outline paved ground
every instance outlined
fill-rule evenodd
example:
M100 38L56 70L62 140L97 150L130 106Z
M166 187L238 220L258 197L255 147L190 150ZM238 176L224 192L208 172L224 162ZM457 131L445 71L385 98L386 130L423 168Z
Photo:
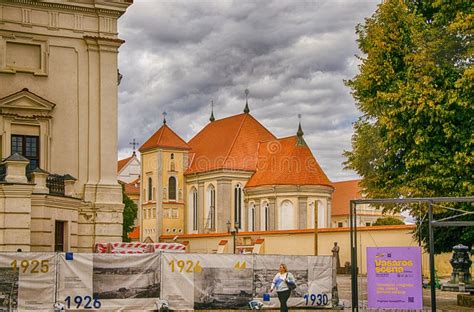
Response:
M436 292L436 297L437 311L474 311L474 308L461 307L457 305L457 293L438 290ZM350 276L346 275L338 275L337 278L339 294L340 299L346 308L345 310L350 310L351 304L351 285ZM366 277L364 277L359 279L359 285L360 303L358 307L365 307L367 298L367 292ZM424 308L423 311L431 311L431 304L430 289L423 289L423 304ZM360 310L365 310L364 308Z
M451 312L462 311L474 311L474 308L461 307L457 305L457 293L440 291L438 289L436 293L437 299L437 311L447 311ZM344 311L351 311L351 283L349 275L338 275L337 278L340 301L344 304ZM367 311L374 312L377 310L369 310L364 307L367 299L366 277L359 279L359 288L360 300L359 311ZM431 311L430 296L430 289L423 289L423 297L424 307L423 311ZM306 311L313 311L315 310L295 309L291 311L299 312ZM323 310L326 311L342 311L340 310ZM279 311L277 310L265 310L268 311ZM405 311L403 310L391 310L394 311ZM236 310L227 310L231 312Z

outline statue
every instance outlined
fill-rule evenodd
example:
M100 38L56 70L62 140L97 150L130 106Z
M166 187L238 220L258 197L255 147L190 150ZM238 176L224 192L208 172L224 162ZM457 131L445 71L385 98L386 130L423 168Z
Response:
M334 242L334 246L331 251L332 251L333 257L335 259L336 263L336 270L339 270L340 266L339 249L340 248L337 244L337 242Z
M454 284L459 282L467 284L471 284L471 275L469 272L472 262L470 258L469 248L461 244L453 247L453 255L450 261L452 268L453 266L453 271L451 275L451 279L450 283Z

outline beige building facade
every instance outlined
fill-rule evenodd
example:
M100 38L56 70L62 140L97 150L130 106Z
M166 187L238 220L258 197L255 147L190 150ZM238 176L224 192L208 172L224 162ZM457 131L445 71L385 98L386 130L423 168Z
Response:
M56 249L79 251L91 251L95 242L120 241L122 229L122 192L117 180L116 156L117 146L117 96L118 80L117 61L118 49L123 42L118 38L117 21L132 2L123 0L101 1L97 0L60 2L56 1L1 0L0 5L0 135L2 160L14 157L2 164L7 174L0 184L0 250L15 250L50 251ZM21 182L12 181L13 176L20 177ZM19 170L15 175L9 175L15 168ZM17 212L22 218L13 218Z

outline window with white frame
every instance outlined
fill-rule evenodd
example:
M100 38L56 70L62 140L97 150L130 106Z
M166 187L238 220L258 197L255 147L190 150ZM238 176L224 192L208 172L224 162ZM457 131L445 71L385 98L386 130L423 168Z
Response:
M253 203L251 203L249 209L248 214L249 212L248 219L248 231L252 232L255 231L255 216L256 218L255 209L255 204Z
M208 186L207 195L207 213L208 215L206 224L207 228L212 230L215 229L216 216L216 212L215 199L216 201L215 194L215 188L212 184Z
M238 225L239 228L242 228L242 186L238 183L234 188L234 224Z
M190 194L190 206L192 210L192 229L193 231L197 231L198 229L198 196L196 188L192 188Z

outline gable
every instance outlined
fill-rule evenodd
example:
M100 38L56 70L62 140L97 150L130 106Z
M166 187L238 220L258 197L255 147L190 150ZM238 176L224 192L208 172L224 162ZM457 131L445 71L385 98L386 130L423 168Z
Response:
M49 116L50 112L55 108L55 104L31 92L25 88L18 92L12 94L0 99L0 112L3 114L7 114L19 116L23 117L34 116Z

